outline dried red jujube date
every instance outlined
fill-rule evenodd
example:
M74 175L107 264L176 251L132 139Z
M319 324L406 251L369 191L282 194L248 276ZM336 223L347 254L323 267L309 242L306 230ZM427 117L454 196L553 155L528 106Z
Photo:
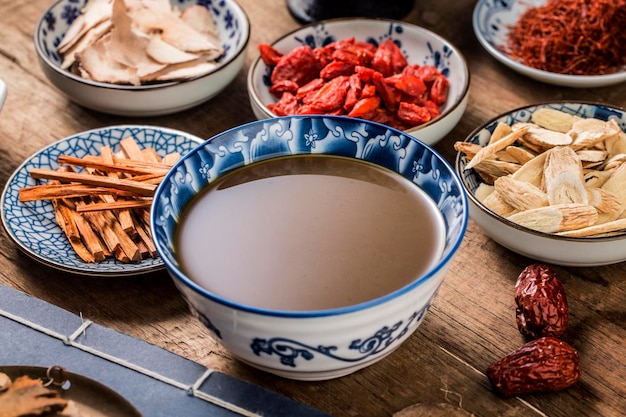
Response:
M569 318L567 301L564 288L555 271L545 265L539 264L533 264L526 267L519 276L515 286L516 320L519 331L527 338L534 339L546 336L559 337L565 332Z
M557 391L570 387L579 379L581 372L578 353L572 346L561 340L553 337L543 337L529 342L489 366L486 373L492 386L505 397L536 392Z

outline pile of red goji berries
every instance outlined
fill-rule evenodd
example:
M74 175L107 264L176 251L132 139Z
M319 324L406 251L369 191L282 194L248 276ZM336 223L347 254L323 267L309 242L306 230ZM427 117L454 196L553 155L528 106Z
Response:
M410 65L399 47L390 38L376 46L367 42L357 41L353 38L336 41L322 47L299 46L285 55L266 43L258 46L262 59L267 66L272 68L270 92L279 99L276 103L267 104L269 110L278 116L314 114L345 115L374 121L404 130L426 123L440 115L442 106L447 100L449 81L436 67L428 65Z

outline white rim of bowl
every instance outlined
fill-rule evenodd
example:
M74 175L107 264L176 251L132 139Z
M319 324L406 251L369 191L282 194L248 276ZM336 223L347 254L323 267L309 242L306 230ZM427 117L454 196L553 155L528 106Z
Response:
M455 160L455 169L458 175L469 200L484 212L494 219L499 221L506 225L527 233L541 237L561 241L584 242L603 242L608 241L621 240L626 237L626 232L616 236L586 237L581 237L559 236L549 233L539 231L525 227L509 220L497 214L482 204L468 188L461 171L461 160L464 156L462 152L458 151ZM508 115L514 113L531 108L557 104L564 104L569 103L604 107L617 110L626 114L626 110L618 106L610 105L598 102L581 101L573 100L562 100L560 101L550 101L521 106L500 114L492 118L471 132L465 140L465 142L469 142L487 126L493 123L499 119Z
M51 61L41 48L39 40L41 31L41 26L44 24L46 15L49 10L65 0L58 0L49 6L39 18L35 26L34 38L34 42L38 57L51 69L60 75L78 82L95 87L124 91L136 91L153 90L172 87L185 83L197 80L222 71L232 62L245 52L249 43L251 34L250 27L250 21L244 9L234 0L229 0L232 4L241 14L246 24L242 29L246 31L245 38L238 52L228 59L221 62L219 66L208 72L188 79L135 86L131 85L106 83L86 79L72 73L59 67L57 63Z
M441 155L430 146L407 133L379 123L341 116L313 115L301 115L297 116L283 116L274 119L301 118L320 118L345 119L356 122L363 122L375 124L385 129L392 129L423 146L441 163L449 169L459 188L459 197L463 202L464 207L459 234L454 240L446 254L425 274L408 284L396 290L375 299L360 303L343 307L321 310L289 311L268 309L235 302L210 291L199 285L189 277L177 266L172 264L168 256L163 256L164 249L161 243L155 239L155 245L158 253L170 274L174 274L179 283L186 286L193 291L221 305L246 312L268 316L290 318L309 318L334 316L346 314L368 309L377 306L404 295L432 278L446 267L458 250L463 241L466 232L469 219L469 211L467 195L461 180L451 164ZM252 126L269 122L266 120L257 120L225 131L210 138L187 153L170 169L159 185L154 196L154 202L158 201L170 178L175 175L181 165L207 143L229 134L244 126ZM154 215L156 204L153 204L150 212L151 226Z
M398 20L381 18L333 18L310 23L293 30L281 36L269 44L272 46L284 39L292 36L296 33L318 25L326 25L350 21L371 21L392 23L410 27L416 30L424 33L440 41L452 50L460 59L462 63L465 82L463 86L462 94L458 95L458 100L449 108L442 112L438 117L418 126L410 128L402 132L413 134L421 129L434 124L442 120L446 116L455 111L463 102L469 91L471 75L467 62L464 56L456 46L446 39L438 34L420 26L407 22ZM248 71L247 83L249 94L254 100L265 115L269 118L277 117L277 115L270 111L262 101L254 83L254 74L258 66L262 61L260 54L254 60Z

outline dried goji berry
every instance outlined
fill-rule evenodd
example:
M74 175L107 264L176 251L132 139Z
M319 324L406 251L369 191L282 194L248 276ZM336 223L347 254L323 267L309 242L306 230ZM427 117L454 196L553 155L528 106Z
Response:
M282 95L280 100L273 104L268 104L268 109L274 113L278 116L283 116L292 115L296 114L299 106L297 100L293 94L287 92Z
M349 86L349 76L339 76L339 77L332 79L316 92L312 98L311 103L314 103L314 107L326 112L334 111L343 107Z
M316 78L298 89L296 93L296 97L299 101L303 101L305 96L306 96L312 92L319 90L325 83L325 80L320 78Z
M391 39L387 39L378 46L371 63L373 69L383 74L384 78L401 72L406 67L407 63L406 58L396 44Z
M347 62L339 61L333 61L320 70L320 78L327 80L329 80L337 77L343 75L349 76L353 74L355 65Z
M260 57L266 65L272 67L276 65L279 61L283 54L274 48L270 45L266 44L259 44L258 47L260 53Z
M410 125L418 125L423 124L431 120L432 116L429 110L425 107L414 104L413 103L401 102L399 105L397 113L398 118L404 122Z
M349 112L361 98L362 86L362 82L356 74L352 74L349 79L349 89L343 106L344 110Z
M359 100L348 114L348 116L352 117L356 117L364 119L371 119L374 115L380 106L381 99L377 96L373 96L375 97L370 97Z
M301 46L282 56L274 68L271 75L271 83L273 84L283 80L290 80L301 86L318 77L321 69L317 60L312 50L309 46Z
M402 93L396 90L386 82L383 76L380 72L375 72L372 78L372 83L376 86L376 90L378 94L381 98L386 108L392 112L396 110Z
M297 84L293 81L289 80L282 80L273 84L270 88L270 92L277 97L281 97L284 92L289 92L295 94L299 88Z
M447 78L442 75L438 75L435 79L431 88L430 93L431 100L437 104L441 105L446 102L449 88L449 82Z

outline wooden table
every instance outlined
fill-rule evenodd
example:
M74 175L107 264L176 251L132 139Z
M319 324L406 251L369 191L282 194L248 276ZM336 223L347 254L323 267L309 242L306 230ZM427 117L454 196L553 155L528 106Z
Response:
M149 342L217 370L260 385L337 416L388 416L417 402L453 404L481 416L617 416L626 414L626 263L596 268L554 267L566 287L570 308L570 325L563 338L579 350L583 374L576 386L562 392L503 399L493 392L484 373L488 365L524 343L515 325L513 287L518 274L533 260L512 253L491 240L471 221L464 242L427 317L416 333L393 354L373 366L346 377L323 382L296 382L265 374L240 363L211 339L207 331L191 316L165 271L133 278L107 279L70 275L41 265L21 253L4 232L0 234L0 283L21 290L91 320ZM239 0L251 20L252 34L246 65L232 85L212 101L182 113L163 117L130 119L97 113L71 103L47 81L39 67L32 40L35 22L51 0L16 1L0 0L0 76L8 84L9 94L0 117L0 184L4 187L6 180L24 159L47 144L80 131L112 124L149 123L183 130L205 138L254 119L246 91L246 74L259 42L268 42L300 25L290 16L283 0ZM505 110L536 102L561 99L583 99L626 106L626 85L595 89L568 89L537 83L502 66L483 50L472 33L471 16L475 0L419 0L406 20L431 29L455 43L466 56L472 75L468 109L458 126L435 147L452 162L454 156L453 143L466 137L479 124Z

